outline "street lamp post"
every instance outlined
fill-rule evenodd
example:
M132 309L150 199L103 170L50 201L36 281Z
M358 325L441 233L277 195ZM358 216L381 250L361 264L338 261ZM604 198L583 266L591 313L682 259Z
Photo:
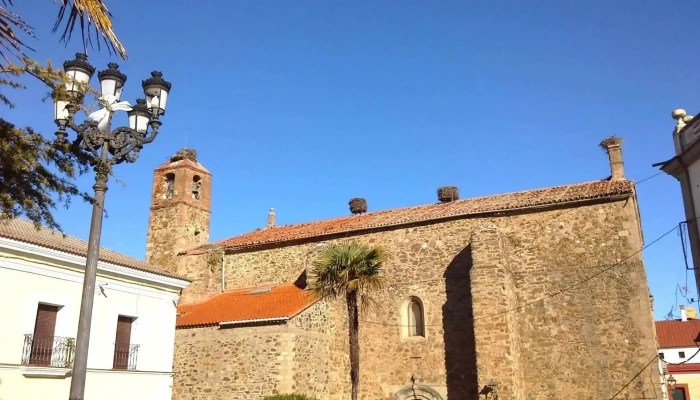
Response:
M79 125L75 124L75 115L79 108L85 89L96 69L88 63L86 54L78 53L75 59L64 63L64 71L69 79L65 86L65 94L54 98L54 115L58 130L56 134L58 142L68 143L68 127L78 135L70 144L74 150L86 153L95 172L94 199L80 312L69 400L84 400L84 395L88 353L100 241L107 181L113 165L125 162L135 163L142 147L156 138L161 123L160 118L164 113L171 84L163 79L159 71L152 72L151 77L141 82L146 99L137 99L133 108L126 102L119 101L127 77L119 71L116 63L108 63L108 69L98 72L101 93L100 102L104 108L90 114L87 120ZM127 111L129 127L111 128L111 119L116 111Z

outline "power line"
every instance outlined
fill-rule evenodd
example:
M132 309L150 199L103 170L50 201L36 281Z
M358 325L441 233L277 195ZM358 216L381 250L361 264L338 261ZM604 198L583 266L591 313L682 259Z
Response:
M657 354L636 374L620 389L608 400L613 400L637 378L656 360L660 357ZM672 363L664 361L664 363L671 365L681 365L687 363L697 355L700 354L700 347L696 353L695 353L689 358L679 363ZM652 386L656 394L656 385L652 380Z
M655 361L657 360L658 356L659 355L655 355L649 362L648 364L647 364L636 374L621 388L611 397L607 400L613 400L631 384L637 378Z
M661 171L657 173L648 177L637 182L635 182L635 185L639 185L640 184L656 177L664 173L664 171Z
M644 250L655 244L668 235L679 228L675 226L641 248L624 259L585 278L575 283L560 290L535 300L507 310L501 312L475 318L472 317L472 320L476 320L488 318L501 315L520 310L524 308L564 293L612 270L625 262L632 257L640 253ZM409 325L393 324L389 324L362 320L362 322L378 325L395 326L402 327L406 327ZM423 326L440 326L444 324L427 324Z

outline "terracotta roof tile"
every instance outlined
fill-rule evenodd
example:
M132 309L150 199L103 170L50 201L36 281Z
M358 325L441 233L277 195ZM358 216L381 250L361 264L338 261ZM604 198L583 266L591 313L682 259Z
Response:
M310 293L292 284L282 284L235 290L221 293L200 302L180 305L178 307L177 327L214 325L224 322L235 322L287 317L291 318L314 303L315 301Z
M85 241L42 226L38 231L35 226L31 221L20 218L14 218L0 222L0 237L11 239L79 256L86 257L88 245ZM144 262L113 251L108 249L100 248L99 257L101 261L141 271L153 273L159 275L180 279L186 279L176 275L172 274L162 269Z
M686 321L676 320L656 321L656 330L660 348L677 347L693 347L700 344L700 320L694 319L690 319Z
M449 203L441 203L372 212L364 214L298 224L265 228L188 250L187 254L197 254L212 248L223 246L230 249L244 248L267 244L279 243L332 234L425 221L455 217L552 205L632 194L634 190L634 182L625 180L604 180L583 183L459 200Z

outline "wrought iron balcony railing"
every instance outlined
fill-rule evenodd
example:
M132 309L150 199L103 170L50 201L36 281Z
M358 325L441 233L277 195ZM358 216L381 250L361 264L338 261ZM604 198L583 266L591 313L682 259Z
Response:
M26 334L23 348L22 365L44 366L61 367L66 368L72 366L75 349L75 339L66 337L50 336Z
M136 344L122 343L117 343L115 346L113 366L113 370L127 370L131 371L136 370L137 362L138 352L140 345Z

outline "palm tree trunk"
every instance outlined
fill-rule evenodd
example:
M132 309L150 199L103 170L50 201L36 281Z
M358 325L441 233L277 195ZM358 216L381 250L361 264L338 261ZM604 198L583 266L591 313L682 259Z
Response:
M358 400L359 384L360 352L359 345L359 321L358 312L357 293L353 291L347 293L346 297L348 316L349 340L350 367L351 383L351 400Z

